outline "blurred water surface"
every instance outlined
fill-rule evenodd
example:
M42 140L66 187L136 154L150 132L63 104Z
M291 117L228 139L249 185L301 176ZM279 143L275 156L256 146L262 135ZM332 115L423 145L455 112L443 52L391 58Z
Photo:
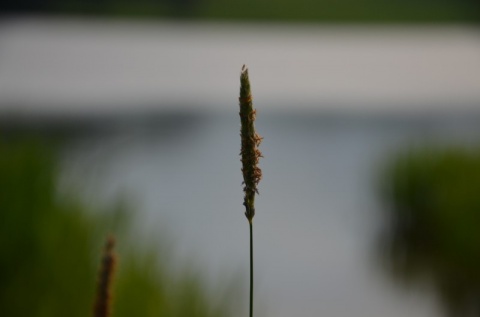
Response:
M305 111L309 110L405 112L427 111L431 109L475 109L480 99L480 33L478 28L470 25L354 25L238 23L161 21L135 22L120 20L48 18L6 18L0 22L0 110L13 115L34 116L72 116L99 115L111 112L128 113L145 110L174 109L229 111L229 106L238 93L238 75L243 64L249 66L255 100L265 109Z
M265 157L260 162L265 176L261 183L255 220L256 291L258 315L267 316L395 316L440 316L440 307L427 288L412 288L410 292L400 291L381 267L377 252L379 233L385 220L382 200L379 194L379 175L386 162L397 153L408 148L434 144L476 146L480 140L479 116L383 116L313 115L308 116L267 112L259 114L257 127L264 139L261 148ZM232 111L232 115L169 113L142 123L117 125L106 133L74 138L63 155L63 180L67 188L79 188L87 200L99 202L126 195L135 202L135 212L140 220L137 230L142 237L145 232L164 230L174 239L180 266L189 259L196 259L210 281L218 281L227 272L247 275L248 227L243 213L239 153L239 124L236 112Z

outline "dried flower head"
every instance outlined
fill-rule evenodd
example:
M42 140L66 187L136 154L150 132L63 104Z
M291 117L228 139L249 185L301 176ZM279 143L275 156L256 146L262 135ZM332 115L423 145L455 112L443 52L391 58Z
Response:
M262 177L261 169L258 166L259 160L262 155L258 147L263 139L255 131L254 123L256 116L256 112L253 108L248 71L244 64L242 68L240 79L240 96L239 100L240 108L241 130L241 156L244 190L244 205L246 209L245 215L250 223L255 215L255 209L254 205L255 195L258 191L257 186Z
M111 285L112 283L114 270L116 265L116 256L113 251L115 242L113 236L109 236L107 240L104 251L101 265L99 273L99 278L97 284L97 292L96 299L94 307L94 317L107 317L110 315L111 305Z

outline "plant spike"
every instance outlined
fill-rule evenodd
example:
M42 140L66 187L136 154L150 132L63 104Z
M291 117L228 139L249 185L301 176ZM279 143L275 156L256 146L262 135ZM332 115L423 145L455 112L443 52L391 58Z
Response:
M256 116L256 112L253 108L248 71L244 64L242 68L240 79L240 96L239 100L240 106L241 132L241 154L242 170L244 182L244 205L246 209L245 214L249 222L252 222L255 212L255 196L258 192L257 186L262 177L262 172L258 165L259 160L262 155L258 147L263 139L256 133L254 123Z

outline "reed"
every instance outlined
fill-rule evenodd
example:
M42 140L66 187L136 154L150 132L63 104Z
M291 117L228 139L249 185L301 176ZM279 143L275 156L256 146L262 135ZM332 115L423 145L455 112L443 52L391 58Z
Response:
M244 197L245 215L249 223L250 235L250 285L249 308L249 316L253 317L253 218L255 214L255 196L258 192L257 186L262 177L261 169L258 166L259 160L262 155L258 147L263 139L256 133L254 124L256 116L256 111L253 107L248 70L244 65L242 68L240 78L240 95L239 99L240 109L241 131L241 154L242 170L244 182Z

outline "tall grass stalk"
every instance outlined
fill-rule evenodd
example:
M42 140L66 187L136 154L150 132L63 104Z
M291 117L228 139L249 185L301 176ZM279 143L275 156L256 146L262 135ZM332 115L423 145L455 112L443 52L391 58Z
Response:
M255 214L255 194L258 194L257 186L262 177L262 173L258 165L259 160L262 155L258 147L263 139L256 133L254 123L256 116L256 111L253 108L248 71L244 64L242 68L240 78L240 95L239 100L240 108L241 130L241 157L244 189L244 198L245 214L249 223L250 235L250 285L249 308L249 316L253 317L253 225L253 218Z

